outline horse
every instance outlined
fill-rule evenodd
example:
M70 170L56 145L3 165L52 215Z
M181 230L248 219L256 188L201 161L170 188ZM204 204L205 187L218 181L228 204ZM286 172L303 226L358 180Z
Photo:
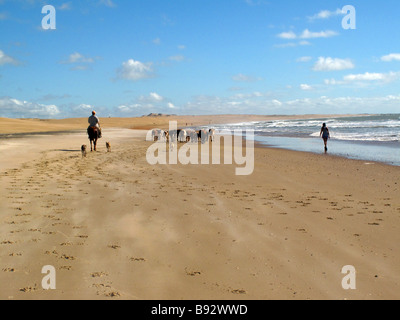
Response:
M91 148L92 153L93 151L93 143L94 145L94 151L97 151L96 146L97 148L97 144L99 133L99 129L96 127L90 127L88 128L88 132Z

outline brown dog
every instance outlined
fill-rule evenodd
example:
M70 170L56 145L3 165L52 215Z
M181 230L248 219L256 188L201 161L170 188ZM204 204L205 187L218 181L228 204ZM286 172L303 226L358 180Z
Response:
M83 158L85 158L87 155L87 147L86 145L82 145L81 149L82 157Z
M106 144L107 152L111 152L111 146L110 142L106 142Z

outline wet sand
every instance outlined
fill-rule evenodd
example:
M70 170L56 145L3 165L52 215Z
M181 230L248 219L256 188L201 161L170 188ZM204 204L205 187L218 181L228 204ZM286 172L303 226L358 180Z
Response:
M77 133L28 137L7 140L8 145L0 144L0 263L1 299L227 299L400 299L400 213L399 186L400 168L386 165L313 154L267 148L255 148L255 170L252 176L235 176L236 165L180 165L150 166L145 159L146 152L151 143L144 141L144 131L120 130L105 130L97 153L89 153L87 158L81 159L80 146L87 142L85 134ZM341 268L352 264L357 270L357 290L343 291ZM46 265L55 266L57 274L57 290L42 290L42 268ZM105 141L112 143L112 153L106 153Z

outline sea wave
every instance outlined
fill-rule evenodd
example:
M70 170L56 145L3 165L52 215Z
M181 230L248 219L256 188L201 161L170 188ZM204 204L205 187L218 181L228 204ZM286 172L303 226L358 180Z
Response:
M296 137L300 136L309 137L319 137L322 123L326 123L331 133L331 139L353 141L364 141L391 142L400 140L400 120L399 115L381 115L379 116L367 116L343 118L315 119L289 120L259 121L241 123L216 126L216 129L221 130L250 129L255 131L257 135L266 136L279 136Z
M362 141L375 142L373 141L380 142L395 142L399 141L400 143L400 134L396 134L384 133L380 134L374 133L366 133L362 134L358 133L335 133L331 134L331 139L337 140L348 141ZM317 132L315 132L310 135L310 137L319 137L321 133Z

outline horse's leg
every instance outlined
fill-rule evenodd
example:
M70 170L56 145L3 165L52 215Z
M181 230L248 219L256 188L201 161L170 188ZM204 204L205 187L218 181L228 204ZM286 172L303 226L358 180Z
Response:
M91 152L93 152L93 147L92 140L90 140Z
M97 151L97 139L95 139L94 142L94 151Z

